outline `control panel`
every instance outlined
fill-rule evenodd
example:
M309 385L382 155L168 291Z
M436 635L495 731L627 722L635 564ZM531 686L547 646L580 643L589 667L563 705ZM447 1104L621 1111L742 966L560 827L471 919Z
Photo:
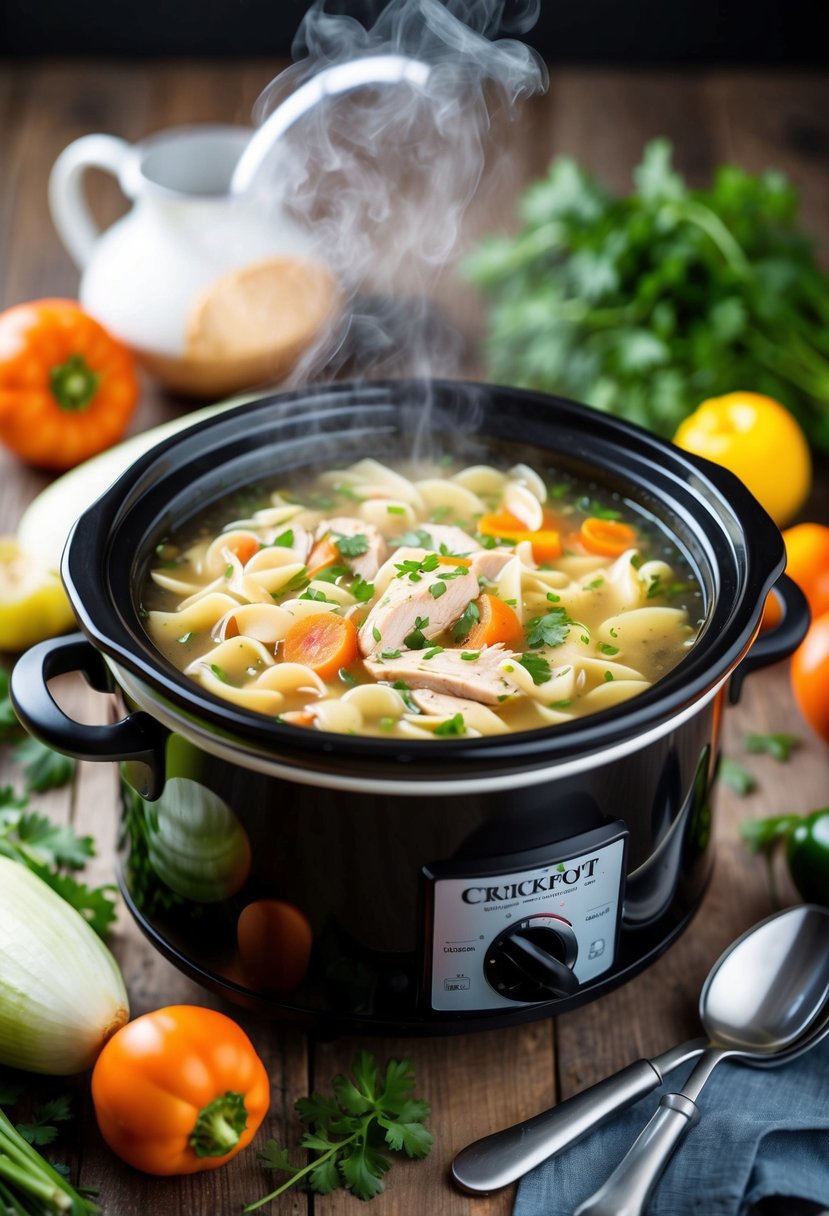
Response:
M426 972L432 1009L442 1011L478 1011L553 1000L568 996L612 967L616 952L625 868L627 828L620 821L542 848L488 861L438 863L424 868L430 929L430 955Z

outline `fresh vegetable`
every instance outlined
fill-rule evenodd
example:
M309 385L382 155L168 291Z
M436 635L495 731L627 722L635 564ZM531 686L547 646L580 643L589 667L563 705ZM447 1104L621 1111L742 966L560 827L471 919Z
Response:
M727 756L721 756L718 769L718 775L720 780L737 795L743 797L753 792L757 787L757 781L753 774L743 766Z
M523 637L523 626L516 613L509 605L496 596L484 592L476 601L479 611L479 618L470 631L465 642L466 647L473 651L487 645L502 643L508 647L519 644Z
M361 1050L353 1058L351 1076L339 1074L332 1080L333 1098L316 1093L295 1103L299 1117L310 1129L301 1137L301 1146L315 1153L313 1160L301 1166L292 1165L287 1151L270 1139L264 1152L257 1154L266 1168L289 1174L288 1180L264 1197L245 1206L244 1212L257 1210L300 1182L317 1194L327 1194L341 1186L364 1201L384 1192L383 1176L391 1166L386 1151L403 1152L410 1158L424 1158L432 1147L432 1136L423 1124L431 1112L427 1102L413 1097L414 1073L409 1060L389 1060L384 1076L379 1078L377 1063L369 1052Z
M0 856L0 1035L0 1062L25 1070L60 1075L81 1072L92 1065L105 1043L128 1019L128 999L116 960L83 917L31 870L4 856Z
M607 518L589 517L582 522L578 537L585 549L592 553L607 556L618 556L636 544L636 533L633 527L623 522Z
M313 933L307 918L300 909L285 901L274 899L260 899L247 904L239 915L237 923L237 939L239 954L245 973L257 987L267 990L283 991L295 988L302 980L307 970L313 943Z
M803 816L791 814L743 823L739 831L751 851L764 853L770 864L775 851L783 847L789 873L801 897L807 902L829 905L829 807L823 807Z
M341 555L333 541L328 537L324 537L313 546L307 560L307 577L314 578L321 569L322 570L341 561Z
M786 573L795 581L806 596L813 619L829 611L829 527L814 522L804 522L787 529L783 533L787 556Z
M53 1138L54 1128L49 1128L40 1120L36 1126L14 1125L4 1112L0 1109L0 1202L3 1212L15 1216L59 1216L60 1212L72 1216L91 1216L99 1210L96 1204L73 1188L59 1170L46 1161L36 1150L33 1143L48 1144ZM53 1120L68 1118L68 1104L64 1098L48 1105L52 1108L44 1112L44 1117Z
M98 1058L92 1076L92 1094L98 1125L105 1140L117 1155L136 1168L153 1175L185 1174L221 1167L251 1142L269 1106L269 1078L247 1035L231 1018L208 1008L180 1005L153 1010L124 1025L108 1042Z
M829 611L812 621L804 639L792 656L790 664L791 683L795 699L803 716L810 726L829 744Z
M560 534L552 525L549 513L542 528L535 530L529 530L522 521L508 512L503 511L483 515L477 524L480 535L500 540L514 542L527 541L531 544L534 558L539 564L552 561L561 554L562 548Z
M79 837L69 824L55 825L44 815L27 809L28 797L15 795L10 787L0 788L0 855L27 867L50 887L78 913L101 938L106 936L116 917L115 904L116 887L113 883L91 888L74 876L95 853L94 840L89 836Z
M635 191L627 197L615 197L570 157L555 160L547 178L531 186L521 201L522 226L515 236L489 237L465 262L465 273L489 298L487 353L489 380L568 395L639 423L670 438L683 418L701 401L746 385L789 406L814 447L829 450L829 279L820 269L812 242L797 227L797 194L781 172L770 171L754 176L730 165L719 168L709 189L690 190L671 164L671 144L663 139L650 142L634 175Z
M66 470L111 446L122 437L138 400L139 388L132 354L74 302L61 299L45 299L15 306L0 314L0 440L24 460L43 468Z
M811 487L811 460L807 441L797 422L785 407L771 398L750 392L734 392L705 401L681 423L674 437L674 442L683 449L711 460L727 468L738 476L781 528L789 523L805 503Z
M358 657L357 629L351 620L331 612L314 614L298 620L287 630L283 644L283 656L286 661L305 664L313 670L324 680L333 680L340 669L346 667Z
M25 553L13 537L3 535L0 539L0 650L19 652L44 639L65 632L74 625L74 616L65 592L58 576L41 565L36 558Z
M800 738L788 733L777 732L768 734L752 733L747 735L744 740L744 747L747 752L755 754L766 754L780 762L787 762L791 754L800 744Z

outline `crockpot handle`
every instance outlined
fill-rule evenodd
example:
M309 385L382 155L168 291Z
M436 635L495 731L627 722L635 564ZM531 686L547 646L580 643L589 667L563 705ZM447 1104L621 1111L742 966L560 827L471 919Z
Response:
M100 692L112 692L112 683L103 657L80 632L36 644L18 659L11 673L10 697L17 716L30 733L55 750L88 761L123 761L130 764L129 780L143 797L152 800L159 796L163 783L167 730L150 715L142 711L133 712L114 724L96 725L80 723L69 717L58 705L48 687L48 681L57 676L75 672L81 673L93 689Z
M759 636L732 675L729 688L729 699L732 704L736 704L740 696L744 679L754 671L788 657L797 648L804 637L810 623L810 614L807 600L798 585L789 576L782 574L771 590L781 603L783 615L779 624Z

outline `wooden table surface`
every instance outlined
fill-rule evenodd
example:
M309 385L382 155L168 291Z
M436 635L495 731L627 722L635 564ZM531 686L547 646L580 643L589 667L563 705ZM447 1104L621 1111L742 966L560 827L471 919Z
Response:
M741 799L722 788L718 801L716 872L700 911L682 939L642 976L578 1011L518 1028L426 1040L367 1039L377 1056L406 1054L415 1063L419 1092L431 1102L435 1147L427 1162L395 1165L372 1215L503 1216L511 1210L513 1190L485 1199L464 1198L447 1181L447 1168L455 1152L472 1139L545 1108L641 1055L652 1054L695 1033L698 990L712 962L734 937L773 910L762 862L747 855L738 838L739 821L778 812L806 811L829 801L829 751L799 716L790 694L787 664L781 663L747 680L741 704L726 714L724 751L755 771L758 790ZM509 134L514 161L507 189L489 193L485 207L472 206L467 222L473 232L510 225L516 192L557 153L573 153L618 189L626 187L645 140L664 133L674 141L677 163L693 184L703 184L716 164L731 158L753 172L772 164L787 172L802 193L802 220L829 248L829 81L810 74L599 70L554 69L549 94L528 106ZM253 101L279 66L272 63L30 62L0 66L0 307L37 297L77 294L77 274L52 229L45 196L49 169L60 150L77 136L100 129L133 139L177 123L210 120L247 122ZM75 1083L81 1113L62 1146L76 1178L98 1189L108 1216L185 1213L189 1216L229 1216L271 1187L250 1149L221 1170L181 1179L155 1180L125 1167L107 1150L95 1126L85 1078ZM294 1145L299 1132L293 1101L349 1065L356 1041L313 1042L295 1030L230 1010L246 1026L273 1079L271 1109L256 1144L271 1136ZM96 882L112 879L116 807L113 770L107 765L80 764L72 787L35 798L38 807L95 835L101 852L89 868ZM136 1014L172 1002L217 1003L153 952L123 910L112 940ZM13 531L24 507L48 480L0 451L0 533ZM342 1191L321 1199L289 1192L265 1211L333 1216L357 1211L357 1200ZM801 736L802 744L787 766L742 752L746 732L788 731ZM133 430L143 429L186 409L147 380ZM113 182L94 181L95 210L107 222L123 208ZM829 520L825 463L803 517ZM21 776L5 755L0 785ZM464 317L474 331L476 305L466 297ZM89 695L89 712L100 714L99 698ZM797 898L783 883L784 901Z

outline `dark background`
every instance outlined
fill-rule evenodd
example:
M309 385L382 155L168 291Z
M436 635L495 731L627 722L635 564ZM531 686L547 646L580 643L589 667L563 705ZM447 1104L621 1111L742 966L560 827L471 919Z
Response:
M822 66L829 62L825 46L829 0L542 0L542 14L534 29L521 37L552 62L638 64L746 64ZM308 0L0 0L0 52L8 55L243 56L289 56L294 34L308 6ZM369 8L374 0L350 4L345 0L332 0L328 10L352 12Z

